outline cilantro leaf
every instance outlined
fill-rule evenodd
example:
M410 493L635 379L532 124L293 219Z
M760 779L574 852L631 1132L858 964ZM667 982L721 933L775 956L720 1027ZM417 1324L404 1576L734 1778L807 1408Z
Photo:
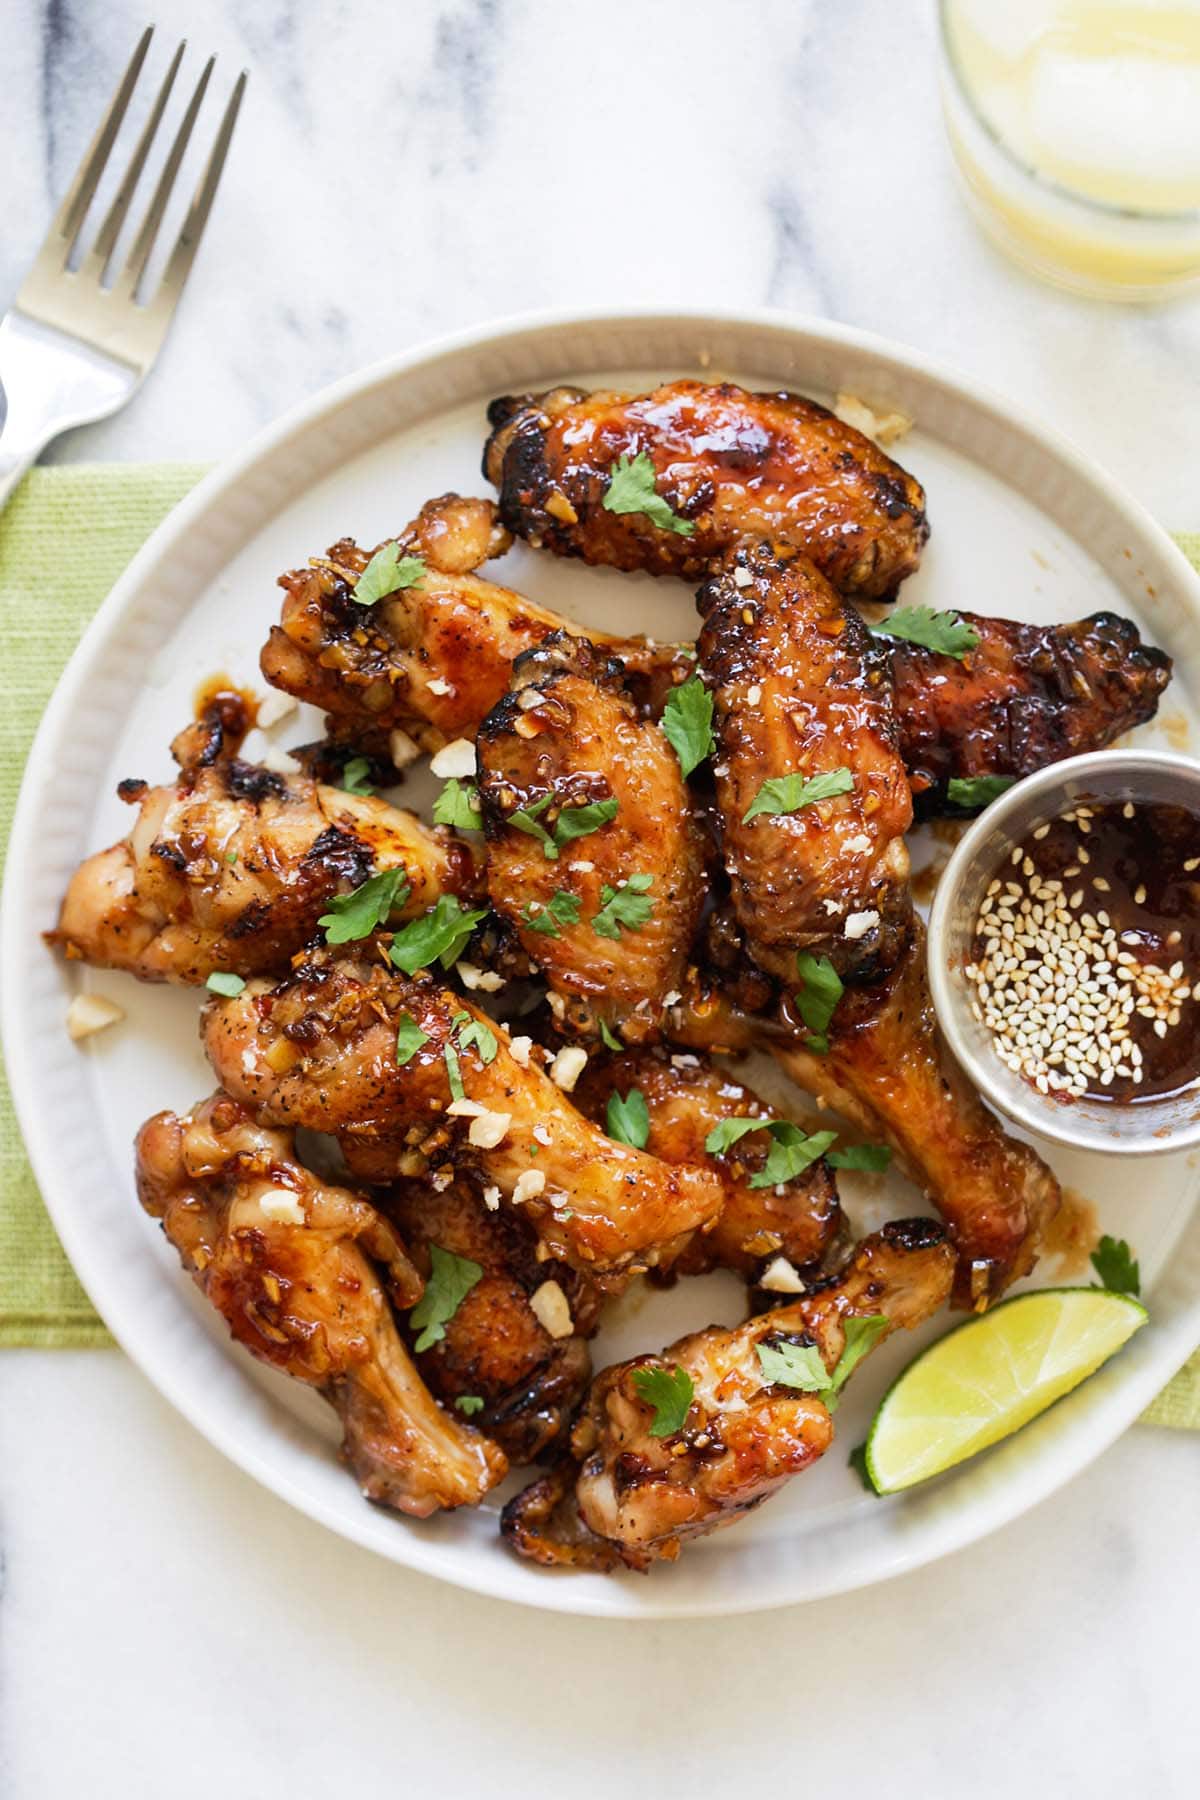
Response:
M673 689L666 703L660 722L661 728L677 755L683 777L687 777L697 766L711 755L715 746L712 724L714 703L712 695L697 675Z
M355 585L352 597L357 604L367 606L372 605L393 592L418 585L425 573L425 562L421 557L410 555L401 557L398 543L393 540L382 545L372 556Z
M394 868L374 874L352 892L333 896L329 912L321 916L318 922L325 930L327 943L336 945L365 938L386 921L393 910L403 905L412 891L403 868Z
M396 1047L396 1061L398 1066L404 1067L429 1039L429 1035L420 1028L410 1014L406 1012L399 1016Z
M826 1368L820 1352L816 1345L781 1341L774 1344L760 1343L755 1347L764 1377L769 1383L791 1387L804 1392L822 1393L832 1388L832 1378Z
M815 957L806 952L799 952L796 960L803 987L794 998L801 1018L811 1034L806 1041L807 1047L817 1054L828 1054L828 1039L826 1034L835 1009L844 991L844 986L830 959L824 956Z
M616 514L642 514L658 527L685 536L691 536L695 530L694 522L678 517L663 496L657 493L655 465L648 452L643 451L634 456L622 454L612 468L609 484L602 503L604 509Z
M1101 1286L1111 1292L1135 1295L1140 1295L1140 1269L1127 1242L1123 1239L1118 1240L1104 1234L1090 1260L1100 1280Z
M565 890L558 889L538 912L534 912L532 902L526 906L521 915L521 923L528 929L536 933L554 938L560 937L562 927L575 925L579 920L581 903L579 899Z
M641 1091L636 1086L631 1088L624 1099L615 1091L608 1100L606 1112L606 1132L611 1139L638 1149L644 1148L649 1136L650 1121L647 1104Z
M443 1058L447 1073L448 1084L452 1101L459 1101L465 1098L465 1088L462 1080L461 1069L457 1052L451 1044L446 1044L443 1049Z
M560 813L553 828L554 843L560 848L579 837L593 833L616 816L619 803L615 796L601 801L591 802L579 807L564 808Z
M471 783L462 783L456 778L450 778L433 805L433 822L463 830L479 831L483 828L477 787Z
M409 1324L421 1330L414 1347L419 1354L445 1337L445 1324L453 1318L463 1300L481 1279L484 1270L478 1263L445 1250L435 1243L430 1243L431 1271L421 1298L409 1313Z
M878 1492L870 1476L866 1460L867 1446L864 1442L852 1448L848 1456L848 1466L857 1474L864 1489L871 1494L877 1496Z
M486 1067L494 1060L498 1052L498 1041L495 1034L483 1020L474 1019L466 1011L455 1013L451 1028L457 1032L458 1047L462 1050L475 1049L482 1064Z
M975 777L953 777L948 781L947 798L951 804L965 809L984 808L1014 783L1014 777L1002 775L983 775Z
M661 1368L641 1368L634 1371L633 1382L639 1397L655 1408L655 1418L649 1429L650 1435L657 1438L670 1436L681 1430L687 1418L694 1394L694 1385L686 1371L677 1365L671 1372Z
M466 1394L457 1396L454 1402L456 1410L466 1416L474 1416L483 1410L485 1403L480 1396Z
M621 1052L625 1049L622 1040L614 1034L605 1020L599 1019L599 1028L602 1041L606 1048L615 1052Z
M769 1129L773 1121L764 1117L737 1116L721 1120L710 1130L705 1139L704 1148L709 1155L721 1155L748 1134L755 1131Z
M246 985L245 979L234 973L223 971L213 971L208 977L205 984L208 990L224 997L237 997L244 989Z
M370 762L365 756L350 758L344 765L341 772L341 786L343 790L356 795L370 796L377 791L368 779L370 772Z
M836 1133L828 1130L807 1134L789 1121L773 1121L770 1128L773 1142L763 1169L751 1177L750 1188L761 1188L787 1182L801 1173L826 1152L836 1140Z
M847 1317L843 1320L844 1346L833 1372L827 1371L818 1347L781 1341L773 1345L760 1343L756 1348L764 1376L769 1382L823 1395L828 1410L834 1410L841 1390L857 1366L888 1330L889 1320L881 1315Z
M900 608L883 620L871 625L870 629L877 634L909 641L961 661L980 641L978 632L953 611L937 611L927 606L912 605Z
M629 877L622 888L616 889L605 883L601 891L601 907L591 921L593 931L598 935L612 939L619 939L623 928L637 930L651 918L655 903L647 897L647 890L653 885L653 877L647 874L634 874Z
M390 953L392 964L410 976L438 959L443 969L449 969L458 959L477 925L488 916L488 908L466 910L455 896L442 894L430 912L406 925L394 935Z
M890 1165L892 1151L886 1146L867 1143L847 1146L827 1152L826 1159L832 1167L877 1172L884 1170Z
M527 835L533 836L541 842L545 856L550 860L557 859L559 851L550 832L539 823L539 816L550 804L554 796L550 792L531 807L516 810L507 816L509 825Z
M765 781L742 819L745 824L761 814L774 815L791 814L819 801L851 791L854 785L853 775L848 767L838 768L808 778L797 772Z

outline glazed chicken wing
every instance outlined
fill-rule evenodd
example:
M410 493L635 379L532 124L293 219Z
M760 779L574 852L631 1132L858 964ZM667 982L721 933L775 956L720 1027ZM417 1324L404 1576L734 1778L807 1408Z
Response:
M712 1327L676 1341L658 1356L641 1356L599 1374L571 1437L574 1460L507 1504L501 1527L517 1551L540 1562L647 1568L656 1559L675 1559L684 1542L736 1522L824 1453L834 1437L830 1413L818 1394L770 1378L758 1352L814 1346L827 1373L832 1375L847 1344L846 1321L856 1317L882 1320L878 1341L897 1327L913 1327L931 1316L947 1299L955 1260L939 1226L923 1219L891 1224L862 1243L844 1273L815 1291L732 1330ZM691 1399L681 1426L658 1436L655 1406L638 1381L651 1371L690 1383Z
M247 975L286 969L292 956L311 938L334 896L360 885L373 871L403 868L408 890L398 910L402 918L424 910L444 891L464 891L473 881L471 854L447 832L428 830L416 817L374 797L361 796L240 761L234 753L243 726L236 697L221 697L231 729L223 731L214 717L182 733L174 746L184 765L173 786L150 787L140 780L121 783L121 797L138 807L138 817L127 839L86 859L71 879L51 941L92 965L126 970L144 980L202 985L215 969Z
M516 1463L536 1462L571 1422L591 1377L586 1338L595 1330L600 1304L599 1291L562 1261L539 1259L537 1235L517 1210L489 1210L469 1182L459 1180L438 1191L428 1181L399 1183L381 1202L401 1230L417 1266L428 1275L431 1246L477 1264L482 1274L444 1326L443 1338L413 1356L431 1392L449 1408L466 1397L476 1423Z
M428 750L462 736L473 737L482 719L507 691L514 659L566 625L558 615L475 573L486 560L502 554L511 541L491 502L448 495L427 504L396 541L403 556L419 556L426 565L421 580L368 606L354 600L354 586L373 554L345 538L308 566L279 578L286 593L280 624L272 629L261 656L262 673L272 685L315 705L360 736L402 729ZM661 681L658 648L647 641L600 637L596 641L625 651L632 673Z
M705 1148L706 1137L720 1122L735 1118L775 1116L754 1091L725 1071L696 1056L648 1049L595 1061L578 1084L574 1097L581 1110L602 1125L613 1094L625 1101L635 1088L644 1099L649 1118L646 1152L668 1163L706 1165L718 1172L724 1189L724 1205L712 1230L694 1238L671 1268L672 1274L693 1275L724 1266L755 1282L781 1257L795 1271L819 1263L838 1239L842 1218L830 1167L822 1159L782 1186L755 1187L750 1184L765 1163L770 1141L762 1133L746 1136L726 1155L711 1158Z
M877 641L804 556L762 542L739 547L700 589L700 668L714 696L717 745L714 768L734 910L760 966L784 980L795 980L797 952L828 956L842 973L861 979L890 966L902 948L911 910L907 884L909 861L903 837L912 820L911 796L899 754L887 672Z
M623 569L698 579L737 539L764 536L804 551L840 592L862 598L889 598L917 566L928 531L922 487L869 439L814 402L786 393L751 393L732 385L675 381L642 396L561 388L541 395L498 398L488 410L492 430L484 451L484 474L500 491L500 514L508 528L538 547ZM618 459L644 456L653 464L655 489L688 531L657 525L646 513L606 508Z
M980 1311L1033 1266L1044 1234L1060 1203L1060 1185L1035 1150L1008 1135L958 1068L936 1025L926 972L924 928L915 920L913 936L903 958L890 975L873 987L848 989L838 1003L827 1032L828 1055L815 1055L798 1041L792 1047L771 1046L780 1064L797 1083L872 1136L882 1135L895 1151L901 1168L926 1192L948 1224L959 1259L954 1296L958 1304Z
M234 999L209 1004L203 1024L204 1045L223 1085L253 1106L267 1123L307 1126L336 1134L353 1174L373 1183L445 1169L472 1172L495 1201L520 1207L549 1253L587 1272L632 1271L672 1257L690 1233L714 1220L723 1202L720 1181L705 1168L674 1168L606 1137L580 1114L537 1061L527 1038L515 1045L503 1028L430 978L405 979L380 960L333 956L322 949L273 990L250 986ZM402 1066L396 1056L401 1023L423 1035Z
M513 691L486 717L477 740L479 790L488 842L487 882L493 909L510 923L528 956L541 968L554 992L574 1001L610 1027L622 1025L629 1041L657 1034L669 995L679 994L704 895L704 845L675 752L656 725L640 723L621 686L620 668L585 641L558 635L520 659L513 671ZM587 810L599 806L594 829Z
M488 1438L439 1408L425 1388L400 1340L376 1263L397 1306L408 1309L420 1298L422 1281L391 1226L364 1200L345 1189L324 1184L298 1163L289 1135L258 1126L244 1107L220 1092L182 1117L164 1111L144 1125L137 1139L137 1182L142 1205L162 1223L186 1270L228 1323L232 1335L258 1359L315 1388L334 1406L343 1424L343 1453L368 1498L421 1518L441 1509L476 1504L506 1474L506 1458Z
M1020 778L1066 757L1105 747L1124 732L1152 718L1171 674L1171 660L1161 650L1142 644L1136 625L1118 615L1103 612L1069 625L1047 626L963 613L960 618L976 632L979 641L961 661L902 640L889 640L900 747L920 817L961 809L949 806L946 787L951 779L992 774Z

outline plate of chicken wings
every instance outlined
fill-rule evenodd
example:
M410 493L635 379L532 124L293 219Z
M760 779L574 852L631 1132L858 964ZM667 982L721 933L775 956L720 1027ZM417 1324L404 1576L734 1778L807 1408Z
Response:
M1015 1136L956 1068L932 1016L923 912L956 833L1001 779L1136 736L1185 747L1196 720L1200 584L1165 535L1076 450L923 359L843 329L763 317L626 316L497 327L382 365L319 396L207 478L152 538L100 611L47 711L21 793L4 920L4 1025L15 1096L46 1203L95 1305L140 1367L213 1442L287 1499L353 1540L457 1584L555 1609L637 1616L765 1608L881 1579L976 1538L1067 1480L1131 1421L1200 1339L1200 1234L1189 1158L1161 1158L1135 1194L1109 1161ZM1139 1253L1152 1321L1118 1362L1015 1439L923 1489L885 1501L865 1492L852 1456L889 1381L925 1343L1020 1285L1080 1280L1100 1231L1124 1236ZM837 1408L779 1373L796 1346L853 1375Z

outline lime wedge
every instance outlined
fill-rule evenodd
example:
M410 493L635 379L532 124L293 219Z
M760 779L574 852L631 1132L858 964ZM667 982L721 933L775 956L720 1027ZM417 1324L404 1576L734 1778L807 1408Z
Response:
M875 1489L881 1493L897 1492L940 1473L1018 1430L1091 1375L1147 1321L1147 1310L1135 1299L1106 1290L1079 1287L1043 1290L1020 1295L961 1325L924 1351L899 1376L880 1404L866 1443L866 1466Z

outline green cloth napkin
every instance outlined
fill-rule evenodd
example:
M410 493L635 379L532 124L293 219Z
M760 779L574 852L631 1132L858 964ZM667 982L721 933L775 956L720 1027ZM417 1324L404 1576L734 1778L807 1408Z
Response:
M33 735L51 690L93 612L149 533L204 472L198 466L129 464L33 469L0 520L0 638L7 650L8 702L0 711L0 856L6 845L19 783ZM112 1342L73 1273L44 1210L25 1157L6 1084L0 1074L0 1346L83 1347ZM1200 1430L1200 1352L1143 1416L1150 1422ZM1187 556L1200 568L1199 532L1178 538Z

